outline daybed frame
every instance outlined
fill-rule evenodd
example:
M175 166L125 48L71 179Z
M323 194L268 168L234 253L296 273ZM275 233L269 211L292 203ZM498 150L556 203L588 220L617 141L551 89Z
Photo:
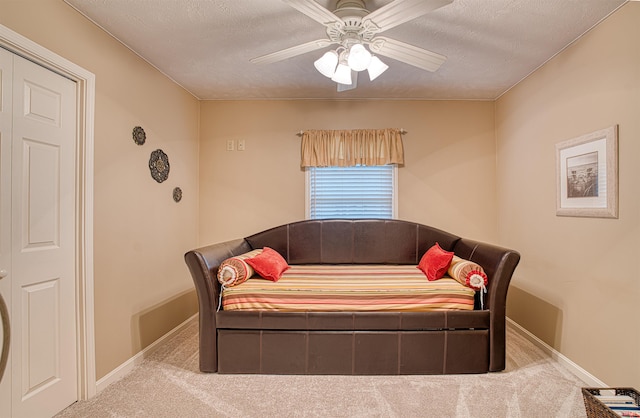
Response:
M244 238L208 246L187 252L185 258L197 290L199 305L199 351L200 369L204 372L284 374L439 374L495 372L505 369L505 309L508 286L520 258L517 252L492 245L462 238L438 229L412 222L396 220L309 220L282 225ZM216 279L217 268L226 258L267 246L276 250L291 264L418 264L422 255L437 241L442 248L481 265L489 277L488 291L484 298L484 309L480 309L479 298L476 294L476 308L472 311L408 312L302 312L218 311L220 286Z

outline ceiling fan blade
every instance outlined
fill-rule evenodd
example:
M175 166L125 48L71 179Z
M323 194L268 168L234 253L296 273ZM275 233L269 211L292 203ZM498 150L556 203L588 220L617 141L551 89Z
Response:
M351 74L352 84L348 85L337 83L337 92L341 92L355 89L357 86L358 72L352 70Z
M256 64L269 64L319 49L326 47L334 43L328 39L321 39L302 44L282 50L251 59L250 62Z
M453 0L396 0L368 14L362 21L373 23L377 28L377 32L382 32L423 15L431 11L452 3Z
M332 12L321 6L316 2L312 0L281 0L300 12L310 17L323 25L327 25L334 22L341 22L341 19Z
M388 38L382 37L373 38L369 46L372 52L406 63L425 70L433 72L439 69L441 65L448 59L444 56L415 46L403 42Z

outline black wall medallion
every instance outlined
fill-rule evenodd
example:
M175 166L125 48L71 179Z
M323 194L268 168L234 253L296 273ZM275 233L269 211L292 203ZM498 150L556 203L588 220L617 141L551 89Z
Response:
M169 174L170 167L168 157L161 149L157 149L151 153L149 162L149 166L152 178L159 183L161 183L167 179Z
M182 191L180 187L175 187L173 190L173 200L176 202L180 202L182 198Z
M143 128L139 126L137 126L133 128L133 130L132 134L134 142L138 145L142 145L145 143L146 139L146 134Z

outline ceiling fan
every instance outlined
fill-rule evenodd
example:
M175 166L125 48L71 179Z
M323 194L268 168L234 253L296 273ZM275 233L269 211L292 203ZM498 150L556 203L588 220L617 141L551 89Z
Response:
M377 35L380 33L449 4L454 0L394 0L382 7L371 12L365 8L365 0L338 0L336 8L333 12L321 6L315 0L281 0L292 7L320 23L326 27L327 38L312 41L249 60L256 64L269 64L337 44L338 48L327 52L313 64L319 72L338 83L338 92L353 89L357 84L357 75L359 71L367 70L372 81L388 68L374 53L403 62L424 70L434 72L446 61L445 56L393 39ZM370 51L366 50L365 45L369 47Z

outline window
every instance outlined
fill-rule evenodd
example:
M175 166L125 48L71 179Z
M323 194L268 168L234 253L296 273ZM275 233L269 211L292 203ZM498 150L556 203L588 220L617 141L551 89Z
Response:
M308 219L344 218L348 219L361 218L383 218L394 219L397 215L397 164L380 166L330 167L309 167L306 171L307 176L306 197L306 213Z

